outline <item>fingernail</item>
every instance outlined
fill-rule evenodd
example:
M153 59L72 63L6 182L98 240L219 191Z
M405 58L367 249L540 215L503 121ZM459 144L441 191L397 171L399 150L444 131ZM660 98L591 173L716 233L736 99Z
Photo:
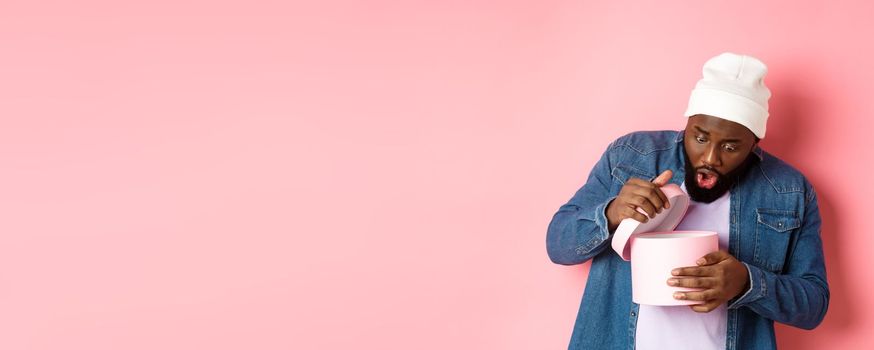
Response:
M702 265L706 263L706 260L703 258L701 258L696 261L696 262L698 265Z
M671 274L677 276L675 275L679 275L679 271L677 270L673 270L672 269Z
M685 295L682 293L676 292L678 293L674 293L673 296L676 299L685 299Z
M675 286L679 283L678 282L676 279L669 279L668 281L668 285Z

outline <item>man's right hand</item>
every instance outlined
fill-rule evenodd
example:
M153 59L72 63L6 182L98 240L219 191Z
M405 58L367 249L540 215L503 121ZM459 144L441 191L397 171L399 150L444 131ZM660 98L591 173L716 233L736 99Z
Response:
M621 189L618 195L608 206L606 210L606 215L608 220L609 232L613 233L623 219L627 218L631 218L643 223L648 221L648 219L654 217L664 209L669 208L670 204L666 196L659 187L666 185L672 176L672 170L666 170L657 177L651 182L638 178L630 178ZM647 213L647 215L637 212L638 207Z

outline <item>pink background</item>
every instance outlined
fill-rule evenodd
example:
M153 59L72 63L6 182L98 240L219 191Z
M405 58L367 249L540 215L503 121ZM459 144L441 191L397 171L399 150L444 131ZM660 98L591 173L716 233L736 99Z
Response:
M756 55L771 67L772 118L764 147L803 170L819 190L832 303L824 323L813 332L778 326L779 345L794 349L852 348L871 340L874 321L870 212L863 207L873 196L867 179L872 159L874 56L871 1L840 2L756 1L314 1L310 4L281 1L141 1L136 5L110 1L1 1L0 8L0 349L566 349L589 267L552 265L545 252L545 231L552 214L576 191L604 148L614 138L636 129L682 129L684 105L706 59L726 50Z

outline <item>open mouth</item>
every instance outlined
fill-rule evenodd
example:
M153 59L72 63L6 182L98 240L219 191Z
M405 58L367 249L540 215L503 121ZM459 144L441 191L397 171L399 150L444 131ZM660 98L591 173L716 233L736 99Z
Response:
M699 170L696 175L697 185L701 188L708 189L712 189L716 184L718 180L718 175L714 172L706 170Z

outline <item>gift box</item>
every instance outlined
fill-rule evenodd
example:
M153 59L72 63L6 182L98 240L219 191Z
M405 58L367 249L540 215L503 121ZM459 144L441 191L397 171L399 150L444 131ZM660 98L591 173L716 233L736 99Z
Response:
M668 306L700 304L702 301L677 300L672 297L675 291L695 291L701 289L668 286L667 280L672 277L671 272L675 268L689 266L697 266L696 261L705 255L718 250L718 233L713 231L673 231L682 220L688 208L690 199L677 184L668 184L660 187L670 202L670 208L664 209L653 218L644 223L628 218L621 221L612 238L612 247L623 260L630 261L632 282L632 300L639 304ZM637 209L646 215L644 210Z

